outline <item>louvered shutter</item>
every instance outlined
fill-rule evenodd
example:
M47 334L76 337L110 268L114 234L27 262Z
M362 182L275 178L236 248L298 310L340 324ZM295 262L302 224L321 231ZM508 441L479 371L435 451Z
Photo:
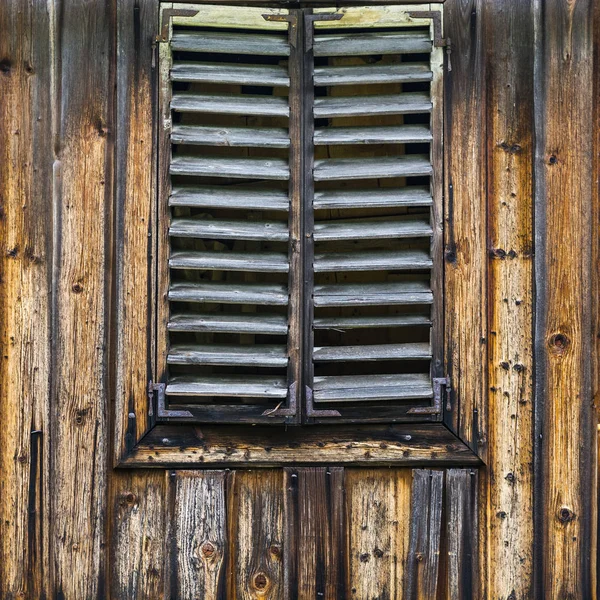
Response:
M159 257L159 283L158 364L166 379L167 417L195 417L202 422L295 422L300 364L299 347L299 210L292 211L289 206L299 207L299 136L290 133L299 130L299 76L289 65L297 64L297 27L291 27L288 10L210 6L167 5L163 7L163 37L160 50L163 173L169 173L159 184L162 203Z
M307 339L305 357L307 368L307 415L314 422L350 421L355 422L439 419L442 366L441 322L442 138L442 51L433 44L441 12L422 13L422 7L352 7L337 10L317 9L306 17L308 36L306 62L312 105L308 110L314 177L305 193L307 230L311 247L307 248L311 291L306 296Z
M441 389L444 384L442 330L442 209L443 55L440 46L441 9L433 5L353 7L293 10L165 3L159 47L161 134L159 179L157 364L164 418L194 418L202 422L300 423L438 420L441 416Z

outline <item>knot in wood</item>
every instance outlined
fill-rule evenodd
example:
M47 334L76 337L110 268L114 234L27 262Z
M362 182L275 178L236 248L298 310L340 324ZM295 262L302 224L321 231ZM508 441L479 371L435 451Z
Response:
M270 553L275 559L279 559L281 556L281 547L278 545L274 544L272 545L271 545L269 549Z
M125 499L128 504L133 504L136 500L136 495L130 492L125 495Z
M72 285L72 288L71 288L74 293L78 294L83 292L83 286L78 282L77 282Z
M558 520L562 523L568 523L572 521L576 518L575 514L567 507L562 507L559 511L558 516Z
M565 334L559 333L551 336L549 341L549 345L552 352L557 355L561 355L566 352L570 344L570 340Z
M254 576L253 581L254 588L258 590L263 590L267 588L269 582L268 578L265 573L259 572Z
M425 559L424 558L423 554L419 552L419 553L416 554L415 558L417 562L421 562Z
M206 542L202 545L201 549L202 553L205 558L210 558L215 555L216 550L215 546L210 542Z

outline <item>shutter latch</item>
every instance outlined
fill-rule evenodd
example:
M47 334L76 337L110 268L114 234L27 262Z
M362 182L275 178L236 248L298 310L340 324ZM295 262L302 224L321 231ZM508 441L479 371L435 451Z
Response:
M433 42L435 47L449 47L451 43L449 38L442 38L442 30L441 13L436 11L412 11L407 14L413 18L428 18L432 20L434 37Z
M424 406L411 408L408 412L408 414L423 414L434 415L441 414L442 410L442 388L444 388L448 398L448 405L451 391L451 381L449 377L444 377L440 378L432 378L433 390L433 401L431 406L424 407Z
M154 383L150 380L148 387L149 408L148 413L151 418L155 414L158 419L165 418L191 418L193 417L192 413L186 410L171 410L166 408L166 383Z

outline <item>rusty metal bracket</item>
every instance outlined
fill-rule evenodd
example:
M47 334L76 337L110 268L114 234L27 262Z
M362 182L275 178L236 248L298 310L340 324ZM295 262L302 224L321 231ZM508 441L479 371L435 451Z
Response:
M172 17L177 16L192 17L196 15L199 11L191 9L182 9L166 8L162 10L161 21L160 34L157 36L156 41L161 42L168 42L169 28L169 22Z
M442 28L441 13L436 11L412 11L407 14L412 18L428 18L432 20L433 24L434 38L433 42L435 47L446 47L448 51L451 43L450 38L442 38Z
M441 414L442 410L442 387L444 387L448 396L451 392L451 381L449 377L445 377L441 378L432 378L433 390L433 401L431 406L425 407L414 407L409 410L407 414L413 414L436 415Z
M288 417L296 416L298 403L297 400L297 383L293 382L288 389L288 406L285 408L279 408L282 403L273 409L265 410L262 414L262 416L273 417L279 417L283 416Z
M340 412L336 410L314 410L313 391L311 387L305 385L306 395L306 417L340 417L342 416Z
M151 380L148 385L148 394L150 407L149 410L149 416L154 416L155 391L156 393L156 418L193 418L192 413L186 410L172 410L166 409L166 383L159 383L155 384Z
M275 22L288 22L290 26L288 34L290 45L296 48L296 38L295 31L298 25L298 17L296 13L292 13L288 14L280 15L263 14L262 16L266 21Z
M341 13L333 13L329 14L305 14L305 21L306 25L305 30L305 40L306 50L308 51L312 50L314 41L314 22L319 21L334 21L341 20L345 16Z

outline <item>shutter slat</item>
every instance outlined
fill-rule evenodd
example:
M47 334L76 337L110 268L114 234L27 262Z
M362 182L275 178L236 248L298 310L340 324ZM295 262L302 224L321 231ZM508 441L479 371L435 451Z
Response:
M411 32L377 33L356 33L352 32L326 35L316 35L314 43L314 56L348 56L417 53L431 53L432 43L428 33L419 31L409 31Z
M428 343L407 343L405 344L392 344L349 346L339 346L315 347L313 351L313 357L315 361L324 362L359 361L402 360L429 360L431 357L431 349Z
M399 282L397 283L342 284L316 285L314 289L314 301L316 307L329 307L379 305L398 305L431 304L433 300L432 293L425 282Z
M393 157L370 158L323 159L315 161L314 170L315 181L332 181L336 180L392 178L418 176L428 176L432 174L432 167L427 155L402 155Z
M273 284L263 284L207 282L205 283L172 283L169 292L169 300L173 302L185 302L239 304L277 305L288 305L288 294L286 286Z
M289 231L286 223L269 221L225 220L196 218L198 219L177 218L172 220L169 235L173 237L216 239L268 240L273 241L289 241Z
M287 191L262 188L258 187L254 188L238 186L183 186L174 188L169 200L170 206L180 206L204 208L225 208L254 210L255 209L266 210L289 211L289 197Z
M316 98L314 105L314 118L325 118L359 116L384 115L418 113L429 113L433 106L428 93L399 93L391 95L379 95L333 96Z
M178 344L172 346L167 358L168 364L177 365L208 365L231 366L274 367L286 367L288 360L286 346L268 345L243 346L227 345L188 345Z
M171 68L171 80L198 83L217 83L238 85L273 86L289 87L290 81L286 67L267 65L248 65L238 64L232 65L220 63L202 63L178 62Z
M239 55L288 56L290 52L289 44L286 37L260 34L213 32L193 32L182 31L173 33L171 44L173 51L216 53Z
M236 271L284 273L289 271L288 255L280 253L224 252L190 252L175 252L171 255L169 266L174 269L187 269L202 270L206 269Z
M397 375L338 376L316 377L314 381L314 402L351 402L390 400L427 399L434 397L431 380L429 374L403 374Z
M388 208L408 206L430 206L433 201L429 187L414 187L396 188L356 189L324 190L315 192L314 203L315 210L332 209L375 208Z
M289 178L289 168L286 160L278 159L246 158L241 159L225 157L206 158L186 157L178 157L171 160L170 171L172 175L253 179L286 180Z
M225 314L213 313L211 314L176 314L172 316L168 324L168 330L176 332L204 332L275 335L286 335L288 330L287 319L282 315L267 315L259 313Z
M349 329L359 329L370 328L423 326L430 326L431 322L430 318L424 315L412 314L407 315L384 315L348 317L323 317L314 319L314 329L332 329L342 331Z
M391 219L386 218L345 220L316 223L314 227L314 241L331 241L357 239L374 239L418 237L430 236L433 232L428 220L420 219Z
M379 270L416 270L429 269L433 266L428 252L406 250L404 251L379 251L317 254L314 261L314 272L358 271Z
M287 117L289 113L288 99L284 97L243 94L227 94L213 95L186 93L175 93L171 102L171 110L178 112L199 112L211 114L222 114L264 116L274 116Z
M314 77L315 86L357 85L372 84L383 84L407 82L424 82L431 81L433 75L428 63L400 64L383 64L376 63L371 65L359 66L339 66L319 67L315 68Z
M396 144L419 143L429 143L433 137L427 126L398 126L396 127L328 127L315 130L314 141L317 146L334 144L339 145L396 143Z
M228 397L257 397L279 399L287 397L288 392L286 379L279 377L237 376L205 377L184 376L172 378L166 388L166 395L201 397L205 396Z
M185 126L177 125L173 127L171 138L172 144L205 145L211 146L242 147L287 148L290 144L288 130L280 128L253 128Z

